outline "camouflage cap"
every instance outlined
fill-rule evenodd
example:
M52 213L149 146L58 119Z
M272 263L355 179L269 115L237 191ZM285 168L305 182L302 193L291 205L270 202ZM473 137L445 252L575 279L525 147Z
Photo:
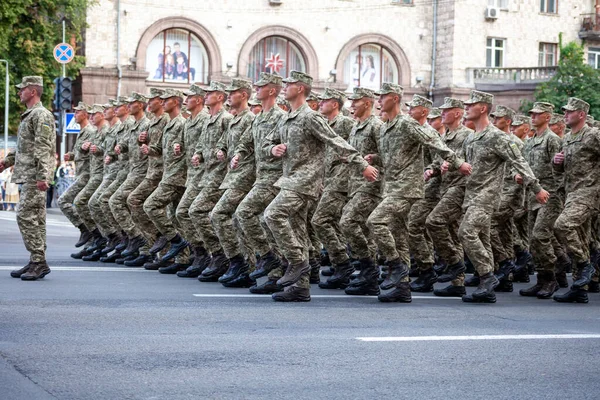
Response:
M494 96L492 94L480 91L474 90L472 90L469 99L464 101L464 105L469 105L478 103L482 103L493 104Z
M319 102L319 97L323 94L317 92L311 91L311 94L307 97L306 101L314 101Z
M128 104L128 100L127 102L128 97L124 96L119 96L115 102L114 103L115 107L117 107Z
M207 92L221 92L226 93L227 86L224 83L216 81L212 81L209 87L206 87L203 89Z
M282 96L278 96L277 99L277 104L284 105L288 107L288 108L290 107L290 103L283 97Z
M564 122L564 117L562 114L554 113L553 113L549 122L549 125L553 125L562 122Z
M268 84L272 84L277 86L281 86L282 84L282 77L278 75L264 72L263 71L260 75L260 76L258 81L254 83L254 86L262 87Z
M336 89L330 88L326 88L324 93L319 96L318 97L319 100L324 100L335 99L342 102L342 103L346 101L346 94Z
M229 86L224 89L228 92L231 92L242 89L247 89L251 91L253 86L251 81L243 79L235 78L234 78Z
M533 104L533 108L528 112L531 113L544 113L548 112L549 113L553 113L555 108L553 104L545 102L536 102Z
M103 113L105 109L105 108L103 105L99 104L95 104L90 107L90 111L88 111L92 114L97 113Z
M189 111L185 105L182 105L180 111L181 109L181 113L189 113Z
M43 78L40 76L26 76L22 78L22 82L20 84L14 85L19 89L21 89L31 85L39 86L43 86Z
M89 112L88 109L88 105L87 105L83 102L80 101L77 106L73 108L73 110L80 111L84 111Z
M359 87L355 87L352 94L348 97L351 100L358 100L364 98L369 98L374 99L375 97L375 93L373 90L366 88Z
M251 106L255 106L262 105L261 101L257 100L256 97L253 96L248 102L249 105Z
M408 107L415 107L422 106L428 109L431 109L433 105L432 101L420 95L416 94L412 98L411 102L407 102L404 104Z
M182 98L185 96L182 91L174 89L166 89L164 93L160 96L158 96L162 99L168 99L172 97L177 97Z
M148 100L149 99L145 96L141 94L133 91L130 97L128 97L127 102L130 103L137 102L146 103Z
M101 105L105 108L103 109L113 108L114 106L113 101L114 101L113 99L109 99L106 104Z
M586 123L591 124L595 122L594 117L591 115L587 115L586 119Z
M206 94L206 92L202 87L198 86L200 85L192 84L189 89L183 92L186 96L200 96L204 97Z
M283 79L282 78L282 82L289 83L294 83L301 82L309 86L312 86L313 78L309 75L303 72L297 71L292 70L287 78Z
M495 111L491 113L490 114L491 117L496 118L506 117L511 120L513 120L516 114L517 114L516 111L508 107L501 105L497 105Z
M448 97L444 97L444 102L439 108L443 110L444 109L450 109L455 108L464 109L464 102L461 100L454 98Z
M388 94L393 93L397 94L401 96L403 95L404 89L403 87L397 84L387 82L383 82L380 89L378 91L374 92L375 95L379 95L379 96Z
M149 99L151 99L162 96L165 92L165 89L157 88L150 88L150 94L146 96Z
M574 111L578 110L583 111L587 113L589 112L590 104L580 99L573 97L572 97L568 99L567 105L561 107L562 112L563 111Z
M512 120L511 125L512 126L519 126L525 124L531 125L531 118L525 115L519 114L515 115Z
M441 117L441 109L436 107L432 108L431 108L429 113L427 117L427 119L433 119Z

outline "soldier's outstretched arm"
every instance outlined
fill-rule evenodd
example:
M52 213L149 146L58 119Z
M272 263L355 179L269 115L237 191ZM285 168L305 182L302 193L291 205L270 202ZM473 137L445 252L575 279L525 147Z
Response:
M411 133L409 134L420 143L429 148L434 152L432 153L439 155L443 160L447 161L452 169L459 169L460 167L465 161L459 157L456 153L449 149L443 142L440 137L429 132L415 121L405 121L407 131Z
M499 156L511 164L512 168L518 172L523 177L524 185L530 187L533 192L537 194L539 192L543 189L527 162L523 157L520 150L516 144L505 138L503 138L497 142L492 144L493 151Z

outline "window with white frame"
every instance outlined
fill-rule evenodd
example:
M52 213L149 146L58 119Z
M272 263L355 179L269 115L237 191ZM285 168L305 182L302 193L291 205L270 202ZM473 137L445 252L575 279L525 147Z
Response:
M550 13L552 14L557 13L558 4L558 0L540 0L540 12L545 13Z
M486 43L486 67L504 67L504 55L506 40L498 38L487 38Z
M590 47L588 50L588 64L594 68L596 69L600 69L600 47Z
M501 9L508 9L508 0L488 0L488 6L491 7L495 7Z
M557 66L557 44L553 43L539 43L539 53L538 66L542 67Z

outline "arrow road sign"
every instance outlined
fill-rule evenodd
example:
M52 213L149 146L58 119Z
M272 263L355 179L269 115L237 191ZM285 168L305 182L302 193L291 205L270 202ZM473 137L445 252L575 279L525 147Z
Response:
M70 44L66 43L59 43L54 49L53 54L56 61L62 64L66 64L72 61L75 55L74 49Z

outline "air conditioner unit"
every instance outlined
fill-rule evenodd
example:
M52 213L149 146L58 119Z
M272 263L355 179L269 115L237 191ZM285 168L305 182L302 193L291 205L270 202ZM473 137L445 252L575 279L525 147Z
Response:
M272 5L281 5L283 2L283 0L269 0L269 4Z
M498 18L499 14L499 8L491 6L488 6L486 10L485 17L486 19L490 20L494 20Z

